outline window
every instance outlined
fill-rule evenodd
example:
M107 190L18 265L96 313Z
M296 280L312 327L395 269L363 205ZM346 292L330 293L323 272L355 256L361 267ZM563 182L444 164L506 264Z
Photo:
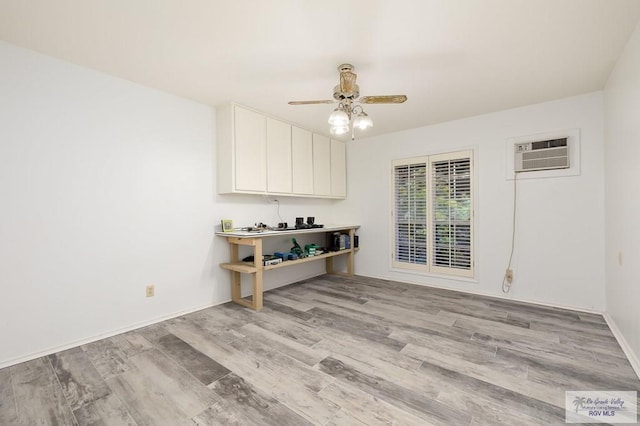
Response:
M393 267L397 268L470 277L473 277L473 212L472 151L452 153L393 161L393 197L394 201L393 218L394 247L393 252Z

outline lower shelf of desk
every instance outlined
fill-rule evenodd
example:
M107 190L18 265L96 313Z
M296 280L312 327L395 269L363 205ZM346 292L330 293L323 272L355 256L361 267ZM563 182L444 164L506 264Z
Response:
M286 261L276 264L264 266L260 268L255 267L253 262L243 262L225 263L219 264L222 268L233 271L243 273L254 273L261 269L265 271L270 270L297 265L303 263L305 263L347 254L352 252L350 248L338 251L325 253L319 255L306 257L299 259ZM353 251L358 251L356 247Z

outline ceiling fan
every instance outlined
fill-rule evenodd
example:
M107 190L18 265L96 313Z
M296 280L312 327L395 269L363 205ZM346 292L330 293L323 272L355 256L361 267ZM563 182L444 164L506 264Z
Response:
M363 130L373 126L372 120L363 110L362 104L395 104L404 103L407 99L406 95L365 96L359 97L359 87L356 83L357 76L354 72L354 67L350 64L343 64L338 67L340 75L340 84L335 86L333 96L335 100L322 100L290 101L289 105L332 104L337 102L338 106L330 115L328 121L330 125L330 131L332 135L342 135L346 133L350 130L349 126L352 119L351 127L352 139L355 138L355 128Z

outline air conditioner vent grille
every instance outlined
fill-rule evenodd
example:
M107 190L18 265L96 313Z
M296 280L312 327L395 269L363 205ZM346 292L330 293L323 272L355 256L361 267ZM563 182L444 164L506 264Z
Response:
M544 148L567 147L567 138L562 138L558 139L547 140L534 142L531 143L531 149L533 150L546 149Z
M517 144L515 146L515 166L514 168L516 172L522 172L540 170L550 170L570 167L569 156L569 148L566 137L561 139L557 139Z
M566 158L568 154L568 151L566 147L561 148L552 148L543 150L529 151L522 153L522 157L523 161L533 160L546 158L557 157L562 157Z
M566 158L555 157L553 158L542 158L523 161L523 167L522 171L535 170L543 170L563 168L567 168L567 164Z

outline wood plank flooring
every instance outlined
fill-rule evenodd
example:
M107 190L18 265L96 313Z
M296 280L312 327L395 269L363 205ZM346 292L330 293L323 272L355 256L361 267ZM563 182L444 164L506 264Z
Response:
M640 392L640 383L602 316L367 278L326 275L265 293L264 310L257 312L229 303L0 370L0 425L375 425L379 424L418 425L513 425L564 424L564 391L569 390L627 390Z

